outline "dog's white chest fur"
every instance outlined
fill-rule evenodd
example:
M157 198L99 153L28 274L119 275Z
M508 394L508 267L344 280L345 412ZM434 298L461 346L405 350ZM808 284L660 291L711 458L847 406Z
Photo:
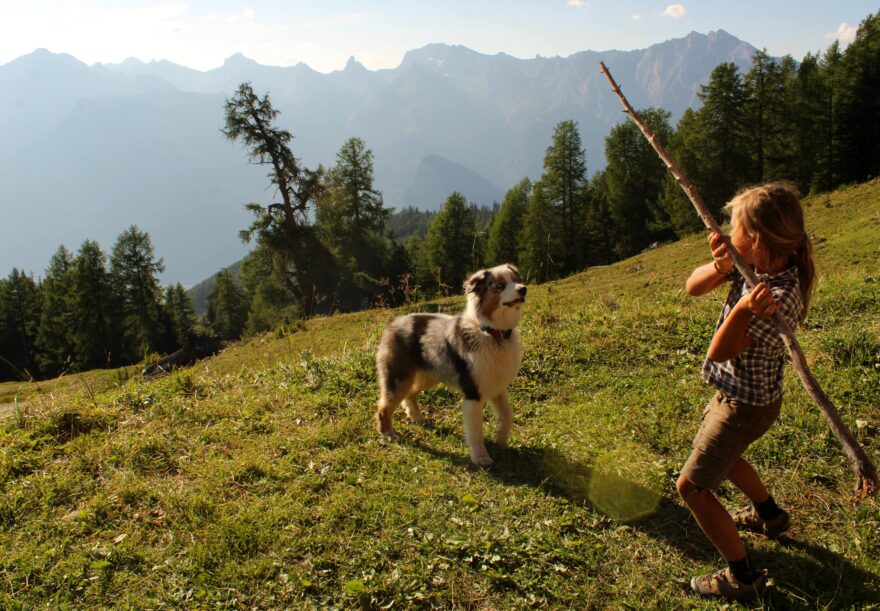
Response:
M497 340L490 337L485 339L482 348L470 354L471 370L475 382L479 390L480 396L486 399L495 397L505 390L514 379L519 371L522 355L522 350L518 331L514 330L508 339Z

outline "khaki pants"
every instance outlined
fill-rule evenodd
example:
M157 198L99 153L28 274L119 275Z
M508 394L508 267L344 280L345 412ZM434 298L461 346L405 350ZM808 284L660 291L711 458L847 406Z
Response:
M701 424L692 445L693 450L682 470L682 475L696 485L710 490L714 489L725 479L730 468L744 452L750 444L762 436L779 416L782 400L781 396L770 404L762 406L756 406L743 403L718 391L710 400L703 412Z

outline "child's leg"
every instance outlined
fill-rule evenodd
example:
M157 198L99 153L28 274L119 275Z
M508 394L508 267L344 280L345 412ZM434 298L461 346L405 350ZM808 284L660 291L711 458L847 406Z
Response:
M762 503L768 500L770 495L768 490L761 480L756 471L746 460L741 457L733 464L728 473L728 479L747 496L753 504L757 504Z
M715 546L728 563L742 560L746 558L747 553L731 516L710 490L699 487L682 475L677 482L677 488L679 493L705 534Z

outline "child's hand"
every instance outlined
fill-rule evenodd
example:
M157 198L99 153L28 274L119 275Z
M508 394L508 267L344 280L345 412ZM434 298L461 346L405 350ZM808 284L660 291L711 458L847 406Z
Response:
M723 240L721 234L714 231L710 233L708 240L713 257L715 269L721 274L725 275L731 272L733 268L733 262L727 250L727 245Z
M768 318L772 316L779 306L779 302L775 298L772 292L764 282L760 282L751 293L744 295L736 305L747 308L752 314L760 318Z

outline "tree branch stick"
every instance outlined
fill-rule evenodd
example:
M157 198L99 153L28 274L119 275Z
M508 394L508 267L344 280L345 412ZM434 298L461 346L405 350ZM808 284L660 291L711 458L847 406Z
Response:
M772 319L780 333L792 359L792 364L807 392L818 406L834 434L842 445L852 464L857 480L854 492L854 503L858 502L867 497L876 494L878 485L876 469L845 424L811 372L802 350L790 327L777 310ZM749 287L755 287L759 282L755 273L735 248L728 237L724 235L697 191L680 167L657 139L655 134L641 120L622 92L604 63L600 62L601 71L605 75L622 104L625 112L634 122L655 150L695 207L698 214L707 228L722 235L735 266L744 277Z

